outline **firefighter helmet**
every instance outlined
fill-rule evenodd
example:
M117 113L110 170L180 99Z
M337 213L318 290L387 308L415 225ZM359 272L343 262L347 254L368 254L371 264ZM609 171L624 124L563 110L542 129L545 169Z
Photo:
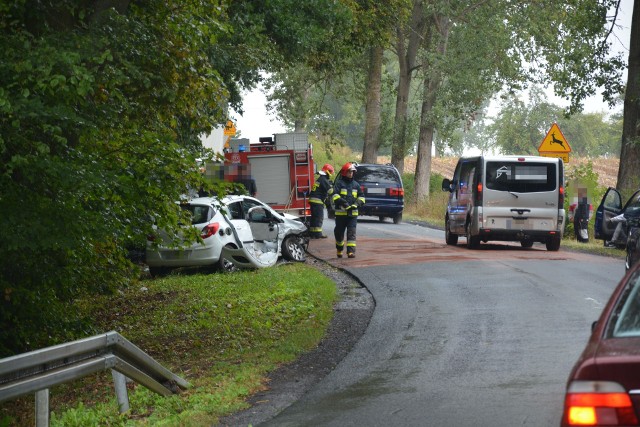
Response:
M332 165L327 163L322 167L322 171L323 171L329 175L333 175L334 173L334 169Z
M345 177L349 171L356 171L356 168L354 164L350 162L348 162L344 164L340 172L343 177Z

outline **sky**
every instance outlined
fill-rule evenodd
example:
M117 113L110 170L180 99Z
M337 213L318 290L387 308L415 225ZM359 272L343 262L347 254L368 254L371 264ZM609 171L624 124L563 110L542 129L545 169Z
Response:
M245 111L242 116L232 111L231 115L236 124L236 128L241 134L236 137L248 138L252 144L259 142L258 138L262 136L270 136L275 133L281 133L286 132L284 125L273 116L268 114L266 110L266 96L259 87L243 94L243 107ZM631 21L634 0L621 0L620 9L617 19L619 27L614 28L612 41L614 45L614 50L623 52L624 59L628 59ZM603 112L609 112L610 108L602 100L601 96L597 95L586 100L584 112L588 113ZM549 90L549 99L552 103L562 106L566 106L568 102L556 97ZM623 77L626 81L626 70Z

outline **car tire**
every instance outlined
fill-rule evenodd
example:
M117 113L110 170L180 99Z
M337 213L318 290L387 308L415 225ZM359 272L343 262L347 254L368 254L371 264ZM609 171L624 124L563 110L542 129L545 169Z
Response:
M402 213L400 213L393 217L393 223L395 224L397 224L401 223L402 219Z
M282 254L285 259L290 261L303 262L306 260L305 248L302 237L296 235L292 235L285 238L282 243Z
M384 216L380 216L378 217L380 222L384 222L385 218Z
M226 259L221 253L221 255L217 263L216 262L216 267L219 272L226 273L230 273L238 270L238 268L228 259ZM231 245L227 245L227 247L234 247Z
M449 220L450 219L446 218L445 223L445 236L446 244L454 246L457 245L458 241L458 235L450 231L450 227Z
M520 242L522 247L525 248L530 248L532 247L534 242L530 239L525 239Z
M546 247L548 251L558 251L561 245L561 239L558 237L552 237L554 238L549 238L546 243Z
M466 238L467 240L466 245L468 249L477 249L480 243L480 237L478 236L472 236L471 233L470 227L470 223L468 222L465 228L466 232Z

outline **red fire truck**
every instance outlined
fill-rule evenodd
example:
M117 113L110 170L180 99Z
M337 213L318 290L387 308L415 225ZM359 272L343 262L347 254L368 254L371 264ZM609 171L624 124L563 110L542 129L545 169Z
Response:
M276 134L271 137L263 137L259 139L259 143L248 144L248 139L241 139L231 140L225 156L224 178L228 181L235 181L239 175L248 173L255 180L257 187L257 198L266 203L279 212L285 212L299 216L309 216L308 195L314 183L314 164L312 147L309 143L307 133L297 132Z

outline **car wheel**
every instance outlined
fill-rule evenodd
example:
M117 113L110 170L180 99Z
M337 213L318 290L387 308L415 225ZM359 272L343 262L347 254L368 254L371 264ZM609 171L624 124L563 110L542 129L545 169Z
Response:
M450 231L450 227L449 220L450 219L446 218L445 223L445 236L446 244L449 245L457 245L458 241L458 235Z
M221 255L216 265L217 270L223 273L230 273L238 270L238 269L230 260L226 258L221 254ZM225 247L229 247L233 248L232 244Z
M393 223L395 224L397 224L401 223L402 219L402 213L400 213L393 217Z
M161 277L166 275L170 273L170 268L166 267L151 267L150 265L149 269L150 275L153 277Z
M558 251L560 247L561 243L561 239L557 237L553 237L555 238L549 238L546 243L546 247L548 251Z
M385 218L384 216L380 216L378 217L380 222L384 222Z
M291 261L304 262L306 259L305 251L303 241L301 237L293 235L286 237L282 243L282 254L285 259Z
M534 242L530 239L525 239L520 242L522 247L525 248L530 248L532 247Z
M480 237L478 236L472 236L471 234L471 230L470 223L468 222L465 228L466 228L466 238L467 240L466 245L468 249L475 249L479 246L480 242Z

